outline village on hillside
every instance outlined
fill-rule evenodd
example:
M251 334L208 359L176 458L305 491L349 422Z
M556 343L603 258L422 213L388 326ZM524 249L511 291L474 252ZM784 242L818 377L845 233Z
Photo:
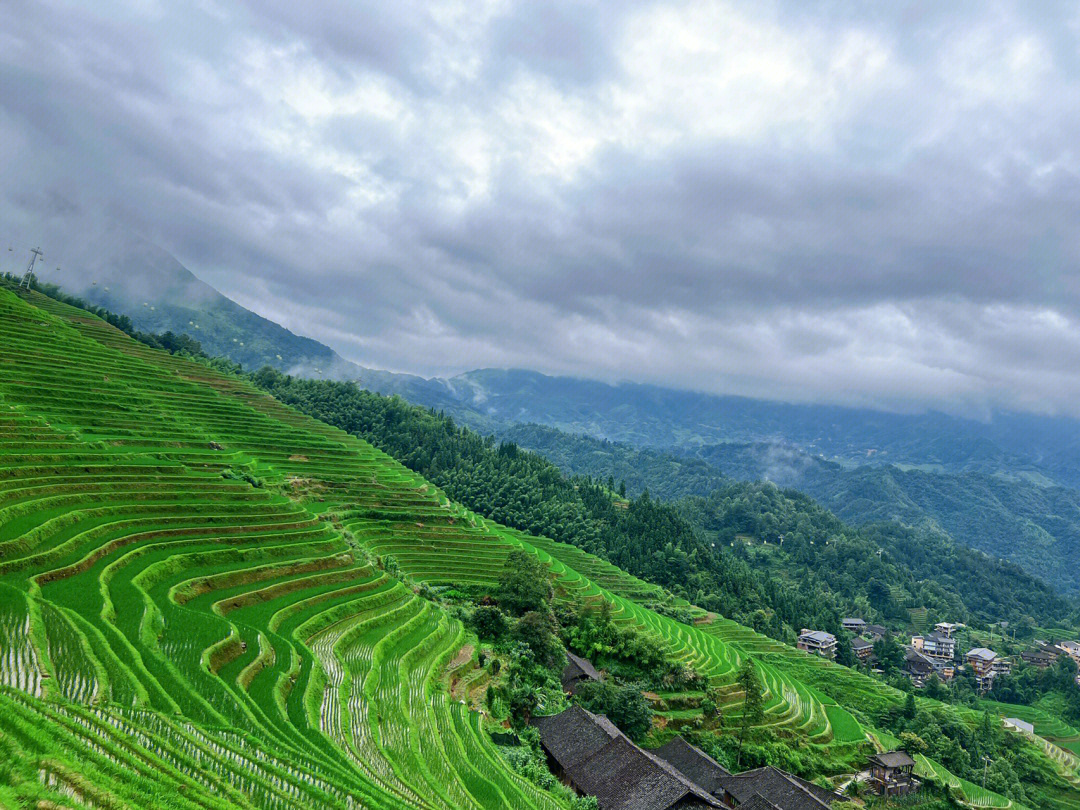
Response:
M911 634L909 643L900 645L903 652L903 672L916 688L922 689L935 677L939 683L949 683L962 674L970 673L979 694L984 695L992 690L996 678L1013 673L1015 660L1012 656L1001 654L986 646L969 646L962 654L961 633L967 628L963 623L942 622L935 624L932 631ZM850 637L847 643L856 661L879 675L883 672L877 651L881 644L895 640L883 625L869 624L860 617L847 617L841 621L843 629ZM1044 670L1055 664L1064 655L1080 666L1080 642L1072 640L1049 640L1035 639L1020 652L1019 657L1025 664ZM797 648L833 660L837 658L839 642L836 636L825 631L804 628L799 635ZM1076 681L1080 687L1080 672Z
M851 791L825 787L773 766L757 767L735 774L679 734L653 750L637 745L606 717L575 703L560 713L532 718L551 772L581 796L596 796L600 810L688 810L700 808L737 808L751 810L821 810L850 797ZM1034 640L1017 655L1000 653L978 641L985 639L961 623L941 621L925 632L913 632L898 642L887 628L854 616L842 619L843 637L859 667L882 676L878 653L892 644L899 648L903 672L914 690L925 690L933 683L945 685L967 677L980 697L992 692L995 680L1012 673L1017 658L1027 666L1047 669L1064 656L1080 665L1080 643L1069 640ZM914 752L900 749L869 755L861 771L838 785L844 789L857 782L864 797L903 797L918 791L924 782L915 772ZM586 659L570 652L560 681L568 697L572 697L583 683L602 681L606 675ZM803 628L796 646L808 654L836 661L841 640L828 631ZM1003 717L1001 723L1007 730L1032 735L1032 724L1016 717ZM994 646L1015 648L1003 630Z
M826 810L845 797L841 790L830 789L773 766L762 766L734 774L679 734L652 751L637 745L605 716L593 713L576 703L558 714L533 717L530 724L536 729L551 772L581 796L595 796L600 810L703 810L707 808L737 808L741 810ZM918 790L922 781L912 773L916 763L906 751L898 750L875 754L866 761L866 769L852 779L862 779L870 796L903 797ZM602 680L605 676L586 659L569 652L561 681L566 694L572 697L582 683Z

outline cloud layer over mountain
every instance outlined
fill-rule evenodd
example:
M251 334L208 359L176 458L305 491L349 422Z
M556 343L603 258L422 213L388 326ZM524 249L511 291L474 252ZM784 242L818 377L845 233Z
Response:
M436 375L485 366L506 366L787 399L980 411L992 406L1080 414L1080 12L1071 3L698 3L388 3L202 2L185 9L147 0L88 4L13 0L0 7L0 237L21 249L43 240L51 259L103 217L123 223L165 247L201 277L237 301L364 364Z

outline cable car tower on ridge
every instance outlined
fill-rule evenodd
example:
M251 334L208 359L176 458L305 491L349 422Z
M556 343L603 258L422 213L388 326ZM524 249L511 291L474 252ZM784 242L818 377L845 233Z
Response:
M39 257L43 258L43 253L40 248L35 248L31 250L31 258L29 262L23 278L19 286L29 289L31 280L33 275L33 270L36 262Z

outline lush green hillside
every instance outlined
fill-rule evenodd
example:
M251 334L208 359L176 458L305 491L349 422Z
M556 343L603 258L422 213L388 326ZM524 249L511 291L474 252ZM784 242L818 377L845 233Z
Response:
M1037 486L1028 481L978 473L938 474L889 467L839 471L817 469L803 478L798 486L845 519L857 523L894 518L914 526L929 522L942 528L961 543L1016 563L1070 595L1080 592L1080 491L1056 486Z
M911 526L928 527L946 532L958 543L1013 562L1063 592L1075 595L1080 587L1080 490L1034 482L1027 477L975 472L947 473L920 469L865 465L853 468L806 454L790 446L759 443L704 446L690 451L681 464L660 453L646 453L644 458L659 457L669 459L667 472L656 463L641 466L633 453L622 453L619 466L648 470L648 486L659 478L674 496L706 493L701 484L707 480L704 470L746 481L765 479L809 494L848 523L858 524L895 520ZM527 430L526 446L558 443L530 435L542 429ZM619 456L619 447L598 455ZM584 450L569 455L585 457ZM511 436L524 428L507 432Z
M732 474L705 460L661 450L636 448L626 444L592 438L537 424L514 424L498 430L499 438L542 455L568 474L589 476L606 480L610 476L616 486L625 485L625 491L632 498L647 490L654 497L667 501L673 501L688 496L703 496L731 484L736 480L761 480L764 476L758 474L747 476Z
M264 368L253 376L254 381L283 402L368 440L442 488L453 498L489 518L535 534L543 534L600 555L633 574L647 578L710 610L734 615L766 600L748 569L722 550L714 551L673 508L645 496L628 501L616 498L604 482L564 476L558 468L537 454L520 452L514 444L500 443L460 427L447 417L427 412L400 399L376 396L351 384L297 379Z
M861 761L866 728L895 726L904 695L856 672L816 659L678 599L576 547L504 527L453 504L438 489L366 442L288 408L242 379L136 342L96 318L30 292L26 301L0 289L0 704L0 803L45 806L542 808L563 806L565 800L516 774L490 740L483 715L468 706L483 695L450 691L493 674L478 662L466 627L436 594L441 588L495 587L510 551L519 550L549 567L560 603L606 605L615 621L660 639L669 658L700 673L728 719L738 719L742 702L734 677L742 661L754 659L766 693L759 729L802 770L842 771ZM988 743L1001 760L1026 766L1001 788L1041 806L1078 800L1062 766L1032 742L1010 735ZM928 703L923 717L958 746L975 733L979 715ZM700 694L662 695L671 705L693 706ZM936 766L974 768L959 759ZM674 710L668 727L686 720Z
M254 369L266 364L283 369L299 369L313 376L360 377L363 370L340 357L331 348L315 340L297 335L282 326L237 304L191 273L173 256L148 240L114 225L100 229L91 242L60 245L51 252L61 266L41 273L39 282L61 285L65 292L129 317L139 331L187 333L199 340L207 351Z
M369 562L350 532L368 533L371 544L401 529L416 542L475 534L497 559L503 545L463 523L434 489L365 443L290 411L242 382L134 342L103 323L44 299L37 310L0 290L0 417L3 451L0 461L0 639L0 783L4 802L130 807L559 807L563 802L512 773L491 744L478 716L439 688L441 673L465 642L465 630L451 615Z
M529 425L508 428L502 435L551 459L569 474L584 474L624 482L631 497L646 489L664 499L677 500L679 513L723 551L727 549L757 574L765 594L775 593L738 617L776 635L756 610L771 609L807 594L813 604L830 606L842 615L855 613L905 627L911 608L928 608L936 619L970 622L1011 621L1015 627L1033 619L1040 624L1059 624L1076 609L1049 586L1010 564L988 559L954 543L944 531L925 525L910 529L880 515L878 524L855 530L802 493L768 484L738 481L723 475L707 462L568 434L543 426ZM788 465L818 463L808 457L784 455ZM790 610L780 608L780 616L794 618ZM819 624L830 625L829 619L814 615ZM794 583L795 588L775 587L783 582Z

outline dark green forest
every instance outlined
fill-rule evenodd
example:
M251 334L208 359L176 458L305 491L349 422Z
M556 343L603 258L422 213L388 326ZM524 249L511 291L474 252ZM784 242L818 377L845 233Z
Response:
M727 476L702 459L681 457L657 451L634 449L621 444L567 434L539 425L519 425L502 432L503 436L544 455L569 474L601 476L611 470L631 496L644 490L677 503L680 513L714 542L730 547L740 537L733 550L756 570L770 570L776 579L794 581L816 576L812 589L826 588L842 595L875 596L870 605L880 614L905 619L907 608L923 606L947 615L965 615L975 621L1010 615L1024 627L1027 617L1042 622L1065 618L1075 606L1014 565L988 560L985 555L958 545L933 521L899 521L887 514L865 515L857 531L801 491L762 482L743 482ZM767 458L771 465L805 466L800 457L777 453ZM1036 587L1039 600L1049 599L1045 612L1032 605L1023 592ZM876 570L865 565L880 548L885 567ZM744 452L741 471L759 470ZM782 546L777 542L780 535L786 535ZM753 456L763 463L760 451ZM895 598L901 589L907 596Z
M576 545L698 604L788 641L801 626L836 628L841 617L855 612L897 627L909 624L908 608L927 607L933 616L974 623L1006 619L1019 626L1060 622L1070 612L1071 604L1017 567L956 546L944 533L884 523L853 530L803 494L769 485L738 482L701 470L702 479L716 487L708 497L686 498L673 505L645 490L626 500L617 494L628 486L602 469L570 476L539 454L522 450L516 443L484 437L439 414L344 383L297 379L265 367L251 377L256 383L286 403L370 441L444 489L448 495L481 514L520 529ZM657 455L652 476L669 462Z
M891 466L862 466L853 469L809 455L791 447L766 443L717 445L697 448L688 456L653 450L642 450L617 443L576 436L539 425L516 425L500 432L500 437L541 453L569 474L605 475L609 472L625 482L631 495L646 489L665 500L707 495L735 481L772 480L780 486L808 494L840 519L851 525L898 523L913 527L921 537L947 536L961 545L1013 562L1061 592L1073 595L1080 584L1080 492L1062 487L1038 485L1030 480L974 472L954 474L901 469Z
M798 485L845 520L858 523L892 518L913 525L936 524L962 543L1012 561L1069 594L1080 590L1080 491L1056 486L1039 486L1031 482L982 473L936 474L918 470L902 470L895 467L866 467L853 470L814 469Z

